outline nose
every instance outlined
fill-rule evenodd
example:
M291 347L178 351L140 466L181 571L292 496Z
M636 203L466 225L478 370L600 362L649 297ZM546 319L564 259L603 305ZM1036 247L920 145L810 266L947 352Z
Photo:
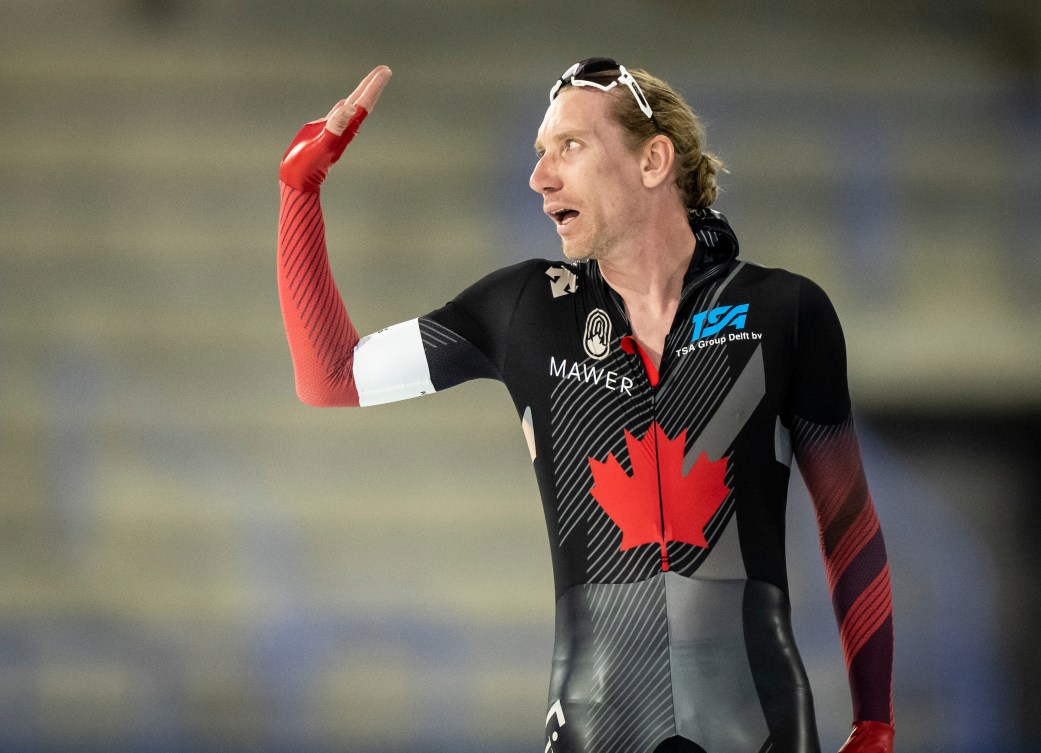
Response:
M543 195L549 192L559 189L559 178L556 171L551 164L552 161L548 152L540 157L529 179L529 185L532 190Z

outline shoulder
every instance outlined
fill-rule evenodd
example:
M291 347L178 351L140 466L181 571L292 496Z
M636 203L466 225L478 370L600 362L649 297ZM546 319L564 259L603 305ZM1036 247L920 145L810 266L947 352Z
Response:
M782 268L769 268L749 262L741 262L741 267L734 272L732 283L721 301L747 303L752 311L757 312L757 319L765 318L774 327L790 329L796 341L810 331L827 331L829 339L841 338L841 330L835 308L828 295L820 285L808 277Z
M536 259L527 260L501 268L487 275L475 285L474 289L510 296L515 300L523 295L536 295L540 297L560 298L576 292L589 278L589 269L592 265L561 260Z
M508 315L511 319L519 306L528 307L523 302L528 300L565 296L578 290L582 272L575 265L562 261L552 261L544 259L529 259L492 271L460 292L448 305L461 308L476 315L480 312L500 317Z
M546 269L550 263L545 260L531 259L503 267L487 273L467 286L460 297L468 298L493 294L498 296L507 295L512 291L518 291L524 287L535 277Z
M551 277L577 274L574 266L563 261L557 262L537 258L526 260L502 267L487 274L474 285L499 286L509 287L518 285L523 286L536 279L547 280Z
M800 308L807 306L816 307L823 305L830 307L830 300L827 294L819 284L807 276L784 269L767 267L751 262L744 261L736 276L736 282L743 287L754 289L763 295L789 299Z
M809 278L781 267L768 267L748 260L741 260L736 263L742 266L738 274L746 284L774 285L780 288L789 287L797 287L804 282L812 282Z

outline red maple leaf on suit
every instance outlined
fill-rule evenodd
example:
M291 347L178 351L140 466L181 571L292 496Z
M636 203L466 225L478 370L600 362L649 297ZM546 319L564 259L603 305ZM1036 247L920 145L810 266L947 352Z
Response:
M675 439L669 439L657 423L652 422L646 434L639 440L626 430L624 434L633 474L629 476L612 453L605 463L590 457L589 462L594 481L591 494L622 531L621 552L648 543L660 543L664 566L667 570L666 542L672 541L708 548L704 528L731 491L724 482L728 458L711 461L703 452L685 477L682 472L685 450L685 429Z

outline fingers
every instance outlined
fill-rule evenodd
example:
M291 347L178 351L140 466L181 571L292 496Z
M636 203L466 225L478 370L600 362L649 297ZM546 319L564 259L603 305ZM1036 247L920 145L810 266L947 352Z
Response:
M344 105L348 101L345 99L341 99L336 103L325 117L324 120L328 120L333 117L334 113ZM318 120L313 122L319 122Z
M392 75L391 69L384 64L373 69L346 100L350 104L360 106L371 112L379 98L382 91Z
M343 133L356 109L354 105L347 104L346 100L343 100L331 110L326 119L326 130L337 136Z
M331 133L338 136L344 133L358 106L364 108L366 112L371 112L392 74L390 67L383 65L372 70L348 97L336 103L326 117L326 129Z

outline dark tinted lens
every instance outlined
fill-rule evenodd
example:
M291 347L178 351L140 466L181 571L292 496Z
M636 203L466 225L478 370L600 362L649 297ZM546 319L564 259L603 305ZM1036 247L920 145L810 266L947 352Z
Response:
M617 74L620 65L612 59L598 57L586 59L580 62L574 77L579 80L593 80L602 77L606 74Z
M620 66L614 59L598 57L583 60L568 69L561 77L551 90L550 100L553 101L561 89L571 85L572 80L589 82L598 84L602 86L607 86L618 79L620 72Z

